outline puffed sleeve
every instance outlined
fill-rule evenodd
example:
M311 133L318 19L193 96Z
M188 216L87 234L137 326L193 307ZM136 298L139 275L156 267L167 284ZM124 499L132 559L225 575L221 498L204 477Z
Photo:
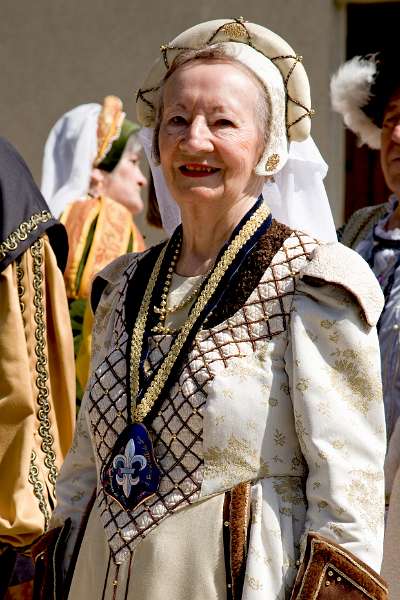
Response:
M311 530L338 543L379 572L382 558L384 515L384 481L383 470L386 440L380 373L380 354L375 326L382 304L382 299L373 276L366 270L359 257L355 258L347 253L345 264L336 269L334 255L329 255L330 268L324 267L324 256L316 269L308 269L298 283L291 313L289 342L285 358L292 398L296 430L304 457L308 465L308 475L306 489L308 503L305 534Z

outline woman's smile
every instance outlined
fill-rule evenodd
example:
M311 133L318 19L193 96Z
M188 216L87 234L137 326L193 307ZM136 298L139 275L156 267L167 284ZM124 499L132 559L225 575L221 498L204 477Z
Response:
M181 174L187 177L193 177L197 178L202 177L208 177L217 173L220 172L221 169L207 165L202 164L198 163L187 163L180 166L179 170Z

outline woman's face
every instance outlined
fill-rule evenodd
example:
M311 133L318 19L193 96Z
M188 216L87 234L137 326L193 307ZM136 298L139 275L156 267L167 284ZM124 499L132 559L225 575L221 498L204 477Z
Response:
M130 152L124 152L121 158L113 171L104 175L102 193L123 205L134 215L143 210L143 201L141 197L141 189L147 185L147 181L140 168L138 153L132 151Z
M247 196L256 196L260 193L263 180L253 172L263 149L263 136L259 128L260 120L257 115L257 105L260 101L261 92L255 81L238 65L229 62L197 61L180 67L165 83L163 98L163 111L159 134L160 161L169 188L174 198L181 207L189 203L218 203L226 207Z

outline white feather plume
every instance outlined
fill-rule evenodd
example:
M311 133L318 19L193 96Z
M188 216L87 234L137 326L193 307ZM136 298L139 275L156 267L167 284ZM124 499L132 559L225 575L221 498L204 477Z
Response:
M377 69L376 65L375 56L368 59L357 56L342 65L336 74L332 76L330 85L332 106L334 110L342 115L346 126L358 136L361 145L365 143L370 147L374 149L379 149L380 145L381 129L375 125L372 121L364 112L361 108L367 105L371 97L371 87L374 81Z

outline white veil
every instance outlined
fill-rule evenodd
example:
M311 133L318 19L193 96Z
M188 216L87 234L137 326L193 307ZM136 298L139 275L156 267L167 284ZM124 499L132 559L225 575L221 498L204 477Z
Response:
M97 129L98 119L101 109L101 104L91 103L78 106L64 114L55 124L49 135L45 146L42 173L41 190L53 214L57 217L61 214L69 202L84 197L88 192L92 167L97 151Z
M271 211L274 218L294 229L301 230L318 239L329 242L337 241L335 228L323 180L326 175L328 168L313 140L309 138L302 142L291 142L289 148L289 157L284 167L274 176L273 181L268 181L263 188L264 199ZM152 148L154 129L150 128L142 128L139 134L145 153L150 165L161 216L165 230L170 236L181 220L179 208L173 199L167 187L162 168L155 164L152 154Z
M318 239L329 242L337 241L336 231L328 199L323 181L328 171L328 167L312 138L308 138L301 142L291 142L289 148L289 157L284 167L274 177L273 181L266 182L263 188L263 197L270 209L274 218L292 228L305 232Z

